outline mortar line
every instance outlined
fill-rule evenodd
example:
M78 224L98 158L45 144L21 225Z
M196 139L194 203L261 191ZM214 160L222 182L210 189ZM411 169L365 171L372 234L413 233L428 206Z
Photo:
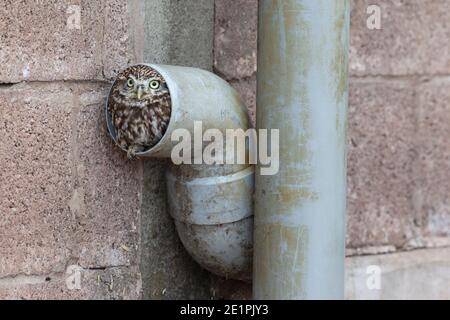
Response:
M443 244L445 245L430 246L426 246L407 248L395 248L395 251L388 251L375 253L365 252L355 254L347 255L346 254L346 258L359 257L367 256L386 255L390 255L404 253L421 250L432 250L445 249L450 248L450 244ZM364 249L377 248L375 247L365 247ZM348 249L356 250L359 248L349 248Z
M19 85L40 85L61 84L73 85L76 84L96 84L111 85L112 81L107 80L93 79L76 79L72 80L32 80L8 82L0 82L0 90L6 90Z
M450 81L450 74L444 74L422 74L400 75L377 75L361 76L351 75L349 78L350 81L354 83L384 83L401 82L405 83L406 82L422 82L445 81Z

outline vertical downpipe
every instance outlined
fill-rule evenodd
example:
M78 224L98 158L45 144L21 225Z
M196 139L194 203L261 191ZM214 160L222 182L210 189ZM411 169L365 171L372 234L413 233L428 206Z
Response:
M256 169L254 251L254 270L253 293L255 299L342 299L344 295L344 272L346 185L346 116L348 100L348 72L349 0L261 0L259 11L258 88L257 128L265 129L279 129L280 140L279 145L280 163L279 172L274 175L261 175L261 165Z

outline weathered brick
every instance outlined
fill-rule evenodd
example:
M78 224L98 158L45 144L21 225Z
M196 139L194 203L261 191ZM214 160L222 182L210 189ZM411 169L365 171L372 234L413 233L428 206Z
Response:
M35 85L22 84L0 89L0 134L2 138L0 145L0 162L3 166L0 176L2 183L0 187L0 210L3 215L0 226L3 231L0 235L0 277L21 274L45 274L62 271L70 260L85 268L130 265L137 265L138 240L142 177L139 161L132 163L113 145L105 130L103 106L108 87L103 84L94 83L78 84L47 83Z
M252 76L256 72L257 42L257 0L216 0L215 38L214 65L215 71L228 80L233 79L239 79Z
M127 11L126 2L117 0L105 0L97 1L79 0L75 1L61 0L46 1L6 0L0 3L0 28L1 32L0 61L2 67L0 71L0 82L9 83L30 80L93 79L111 78L118 70L126 65L128 61L128 52ZM72 19L77 13L78 8L80 15L80 26L76 28L76 19Z
M115 268L107 268L103 270L99 270L79 269L80 280L78 288L78 283L72 281L75 274L72 270L68 269L69 273L62 273L40 276L27 276L21 275L5 279L0 279L0 299L22 299L24 300L59 299L136 299L140 298L141 280L139 276L139 272L136 268L120 267Z
M256 118L256 75L252 76L252 77L240 80L231 81L230 83L237 91L239 93L248 109L249 114L253 124L255 124Z
M351 75L403 75L426 74L442 74L450 72L450 19L450 2L446 0L435 0L431 1L415 0L352 0L350 65ZM368 5L378 5L381 10L381 30L370 30L367 26L367 9Z
M2 166L0 173L0 180L4 183L0 184L0 210L3 216L0 222L0 276L22 273L48 273L54 269L63 269L67 258L71 253L71 240L75 226L68 205L74 184L72 177L72 158L70 144L70 132L72 116L71 94L69 87L54 85L44 87L40 86L33 87L22 85L0 90L0 134L1 138L0 149L0 162Z
M414 87L411 83L394 81L386 82L366 82L352 81L350 87L350 102L348 120L348 216L347 243L349 247L390 245L401 246L414 236L416 230L414 208L412 201L414 190L413 181L414 159L417 152L414 137L416 130L415 113L417 109L417 104Z
M78 150L74 151L77 161L77 186L71 199L79 197L84 199L84 204L76 214L80 215L79 222L79 242L82 246L80 257L80 264L84 266L107 266L137 264L137 259L139 223L139 215L141 203L142 170L140 161L129 161L124 153L114 146L105 126L105 115L104 110L105 94L109 88L102 86L87 90L86 85L79 88L80 106L76 120L76 140L74 144Z
M450 81L446 79L435 79L418 87L418 100L420 104L418 111L418 129L415 137L418 147L417 152L418 156L415 174L416 191L414 201L417 209L424 213L424 219L420 221L424 229L424 236L433 237L450 237L450 150L449 146L450 128Z

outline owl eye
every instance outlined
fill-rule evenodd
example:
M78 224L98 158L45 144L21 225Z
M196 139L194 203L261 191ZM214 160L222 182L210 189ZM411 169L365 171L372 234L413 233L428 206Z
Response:
M160 82L157 80L152 80L149 85L151 89L158 89L160 86Z
M128 78L127 82L127 86L129 87L133 87L134 83L134 80L132 78Z

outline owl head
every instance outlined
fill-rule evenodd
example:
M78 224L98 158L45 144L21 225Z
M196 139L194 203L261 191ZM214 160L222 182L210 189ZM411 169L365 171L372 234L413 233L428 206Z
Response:
M155 100L159 100L159 98L168 94L169 92L167 85L163 77L156 71L152 68L146 65L134 65L119 73L112 89L114 94L130 107L144 107L147 103Z

